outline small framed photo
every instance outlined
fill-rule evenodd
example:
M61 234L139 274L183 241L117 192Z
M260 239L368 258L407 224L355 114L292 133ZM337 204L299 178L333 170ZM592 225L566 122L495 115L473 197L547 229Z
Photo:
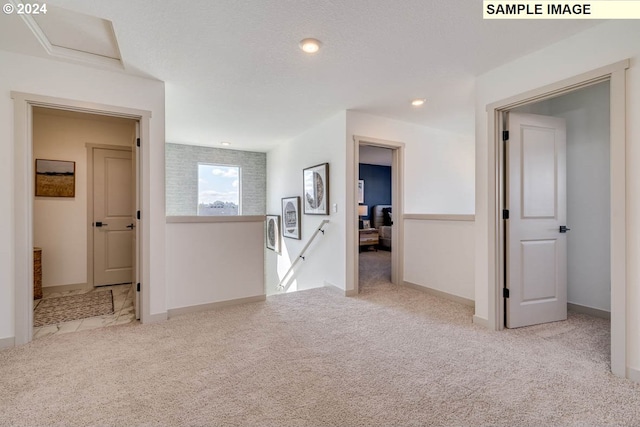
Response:
M35 196L46 197L75 197L75 161L70 161L49 160L43 159L36 159Z
M276 252L276 253L280 253L280 215L266 215L266 247Z
M300 197L296 196L294 197L282 198L282 217L283 221L282 226L282 233L283 237L301 240L301 229L300 224L301 220L300 211Z
M371 228L371 225L370 220L363 220L363 229L367 229Z
M364 180L358 180L358 203L363 204L364 204Z
M321 215L329 215L329 164L325 163L304 169L303 172L304 214Z

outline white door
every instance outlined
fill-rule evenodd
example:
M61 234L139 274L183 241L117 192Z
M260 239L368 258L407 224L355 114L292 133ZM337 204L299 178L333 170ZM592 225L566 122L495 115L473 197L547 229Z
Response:
M133 228L135 224L132 217L133 207L132 155L130 151L125 151L105 149L93 149L93 199L94 275L94 286L128 283L132 283L133 265Z
M567 319L567 233L561 231L561 226L566 226L566 127L564 119L536 115L508 113L509 139L507 143L506 207L509 211L509 217L506 221L506 284L509 294L506 300L506 327L513 328Z

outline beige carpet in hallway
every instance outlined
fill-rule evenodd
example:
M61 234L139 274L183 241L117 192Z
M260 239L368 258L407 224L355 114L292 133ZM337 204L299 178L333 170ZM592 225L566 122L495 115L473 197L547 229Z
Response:
M472 309L411 289L400 287L346 298L334 290L324 288L271 297L267 301L177 317L161 324L127 325L46 337L21 347L0 352L0 425L34 425L292 426L565 426L640 425L640 386L609 373L609 337L607 321L574 314L565 322L494 333L471 323Z

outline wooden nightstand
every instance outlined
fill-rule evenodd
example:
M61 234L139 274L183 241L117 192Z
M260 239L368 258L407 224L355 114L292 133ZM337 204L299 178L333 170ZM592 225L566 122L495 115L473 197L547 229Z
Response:
M372 247L376 250L379 243L379 236L377 228L371 228L367 229L359 229L359 244L360 248L365 247Z

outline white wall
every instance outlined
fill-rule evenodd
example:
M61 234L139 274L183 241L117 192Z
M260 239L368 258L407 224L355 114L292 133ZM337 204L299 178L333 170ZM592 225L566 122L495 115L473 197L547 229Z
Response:
M269 249L266 253L266 282L267 294L276 293L276 287L293 262L322 220L329 219L324 235L320 234L307 252L306 261L298 263L289 292L323 286L326 282L339 288L346 289L345 234L345 194L346 182L345 178L346 158L345 146L346 124L346 112L341 112L292 140L279 146L267 153L267 214L282 215L281 199L285 197L303 196L302 172L304 168L327 162L329 166L330 205L337 204L338 211L327 216L319 215L304 215L301 211L301 221L302 225L301 240L282 238L282 254L277 254Z
M489 261L488 246L489 219L488 194L489 161L486 106L491 103L583 73L631 57L631 67L627 72L627 187L627 278L629 290L627 297L628 308L640 305L640 265L637 261L640 255L640 121L632 119L640 115L640 69L638 65L640 46L637 42L640 38L640 21L609 21L558 43L493 70L477 78L476 116L476 316L486 319L488 315L488 265ZM628 310L628 363L633 368L640 368L640 310Z
M61 113L57 110L37 109L33 117L33 147L34 159L46 159L74 161L76 166L75 181L75 198L34 197L34 245L43 249L42 265L43 287L72 284L87 284L87 196L87 150L86 143L130 146L135 136L135 122L132 120L75 113Z
M405 250L404 281L448 293L452 295L474 300L474 255L475 225L473 221L456 221L407 219L404 224L405 230Z
M567 226L572 229L568 234L568 302L606 311L610 311L611 302L610 263L610 152L609 147L610 133L609 86L608 82L594 86L551 100L551 116L565 118L567 125Z
M150 247L150 267L144 278L150 285L150 311L152 315L166 313L166 303L164 245L164 82L129 76L123 73L105 71L73 64L5 52L0 52L0 147L0 198L7 204L0 212L0 339L14 337L15 300L14 287L14 212L13 199L14 177L14 143L13 102L9 92L15 91L152 111L148 162L143 165L144 180L150 192L143 196L143 213L149 222L150 232L147 237Z
M414 124L352 111L347 111L347 136L349 144L353 135L396 141L405 143L405 204L404 209L405 213L453 214L474 214L474 141L472 135L460 135L429 128Z
M264 221L251 222L189 223L167 223L166 247L167 267L167 304L169 309L173 309L264 295Z
M349 145L354 135L405 143L404 194L404 214L439 214L468 215L474 213L474 142L472 136L454 134L396 120L350 111L347 116L347 139ZM471 232L473 222L408 220L405 222L404 243L404 280L412 283L470 299L474 299L474 287L472 274L474 263L473 252L467 249L475 243ZM442 253L457 254L443 262Z

